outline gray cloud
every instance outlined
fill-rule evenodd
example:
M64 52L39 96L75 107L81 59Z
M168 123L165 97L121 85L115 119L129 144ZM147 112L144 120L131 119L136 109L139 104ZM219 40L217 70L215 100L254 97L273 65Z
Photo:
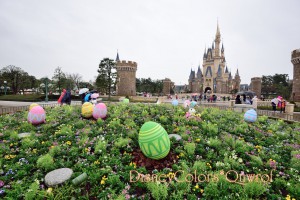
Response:
M120 0L102 1L91 1L67 0L61 1L12 0L8 1L0 1L0 68L11 64L20 67L39 78L47 75L51 78L55 69L58 65L66 72L73 72L82 74L85 80L89 80L96 76L98 64L103 57L115 58L117 49L119 49L120 59L138 61L137 77L150 77L154 79L170 78L178 84L187 83L188 76L191 68L195 69L198 65L202 65L202 59L204 48L211 45L214 38L218 19L224 44L227 64L234 74L238 66L243 83L249 83L251 77L279 73L287 73L292 78L293 69L290 60L290 54L293 49L300 48L300 28L299 24L300 14L298 10L300 6L300 2L296 0L281 1L259 0L198 1L194 0L182 1L167 0L157 1Z

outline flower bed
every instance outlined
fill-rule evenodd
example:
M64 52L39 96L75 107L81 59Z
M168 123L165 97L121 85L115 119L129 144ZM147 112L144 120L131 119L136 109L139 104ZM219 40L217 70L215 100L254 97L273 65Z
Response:
M27 112L20 112L13 114L0 116L0 150L1 154L0 163L0 197L12 199L70 199L74 197L82 199L228 199L274 199L283 198L292 199L300 196L300 123L288 124L280 120L271 120L264 116L258 118L257 122L250 124L244 122L242 115L231 111L222 111L211 108L206 109L196 108L197 113L202 115L186 119L184 107L165 105L121 104L110 104L108 108L108 117L104 120L89 120L80 118L80 107L73 107L65 106L46 109L46 123L38 126L33 126L27 122ZM178 134L183 138L179 142L171 137L171 148L170 153L166 158L156 161L144 157L139 148L138 139L139 128L146 122L151 120L161 124L169 134L173 133ZM45 183L45 174L57 168L71 168L74 173L70 179L62 184L54 187L48 187ZM72 184L72 179L85 172L88 178L79 185ZM18 133L31 132L29 137L19 138Z

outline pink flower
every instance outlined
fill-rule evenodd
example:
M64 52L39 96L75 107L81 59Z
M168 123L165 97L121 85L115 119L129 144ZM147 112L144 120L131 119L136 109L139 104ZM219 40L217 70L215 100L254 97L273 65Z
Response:
M130 195L128 194L125 195L126 200L129 200L130 199Z

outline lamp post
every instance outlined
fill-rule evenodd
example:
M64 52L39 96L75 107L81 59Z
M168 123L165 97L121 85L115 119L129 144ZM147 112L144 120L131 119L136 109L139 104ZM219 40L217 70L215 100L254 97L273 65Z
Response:
M4 90L6 96L7 88L7 81L4 81Z
M45 102L48 102L48 78L46 78L45 81Z

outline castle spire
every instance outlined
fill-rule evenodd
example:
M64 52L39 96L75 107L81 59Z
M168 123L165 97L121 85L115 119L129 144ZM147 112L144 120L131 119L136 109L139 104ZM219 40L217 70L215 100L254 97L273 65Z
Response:
M228 69L226 64L225 73L228 73Z
M214 40L212 43L212 48L214 51Z
M235 76L239 76L239 72L237 68L237 70Z
M117 50L116 62L119 62L120 61L118 52Z
M215 55L216 57L220 56L220 48L221 36L218 21L217 24L217 30L215 38Z
M224 53L224 50L223 41L222 44L221 52Z
M204 59L207 57L206 52L206 46L205 48L203 58Z
M217 27L216 36L220 36L220 31L218 21L217 22Z

